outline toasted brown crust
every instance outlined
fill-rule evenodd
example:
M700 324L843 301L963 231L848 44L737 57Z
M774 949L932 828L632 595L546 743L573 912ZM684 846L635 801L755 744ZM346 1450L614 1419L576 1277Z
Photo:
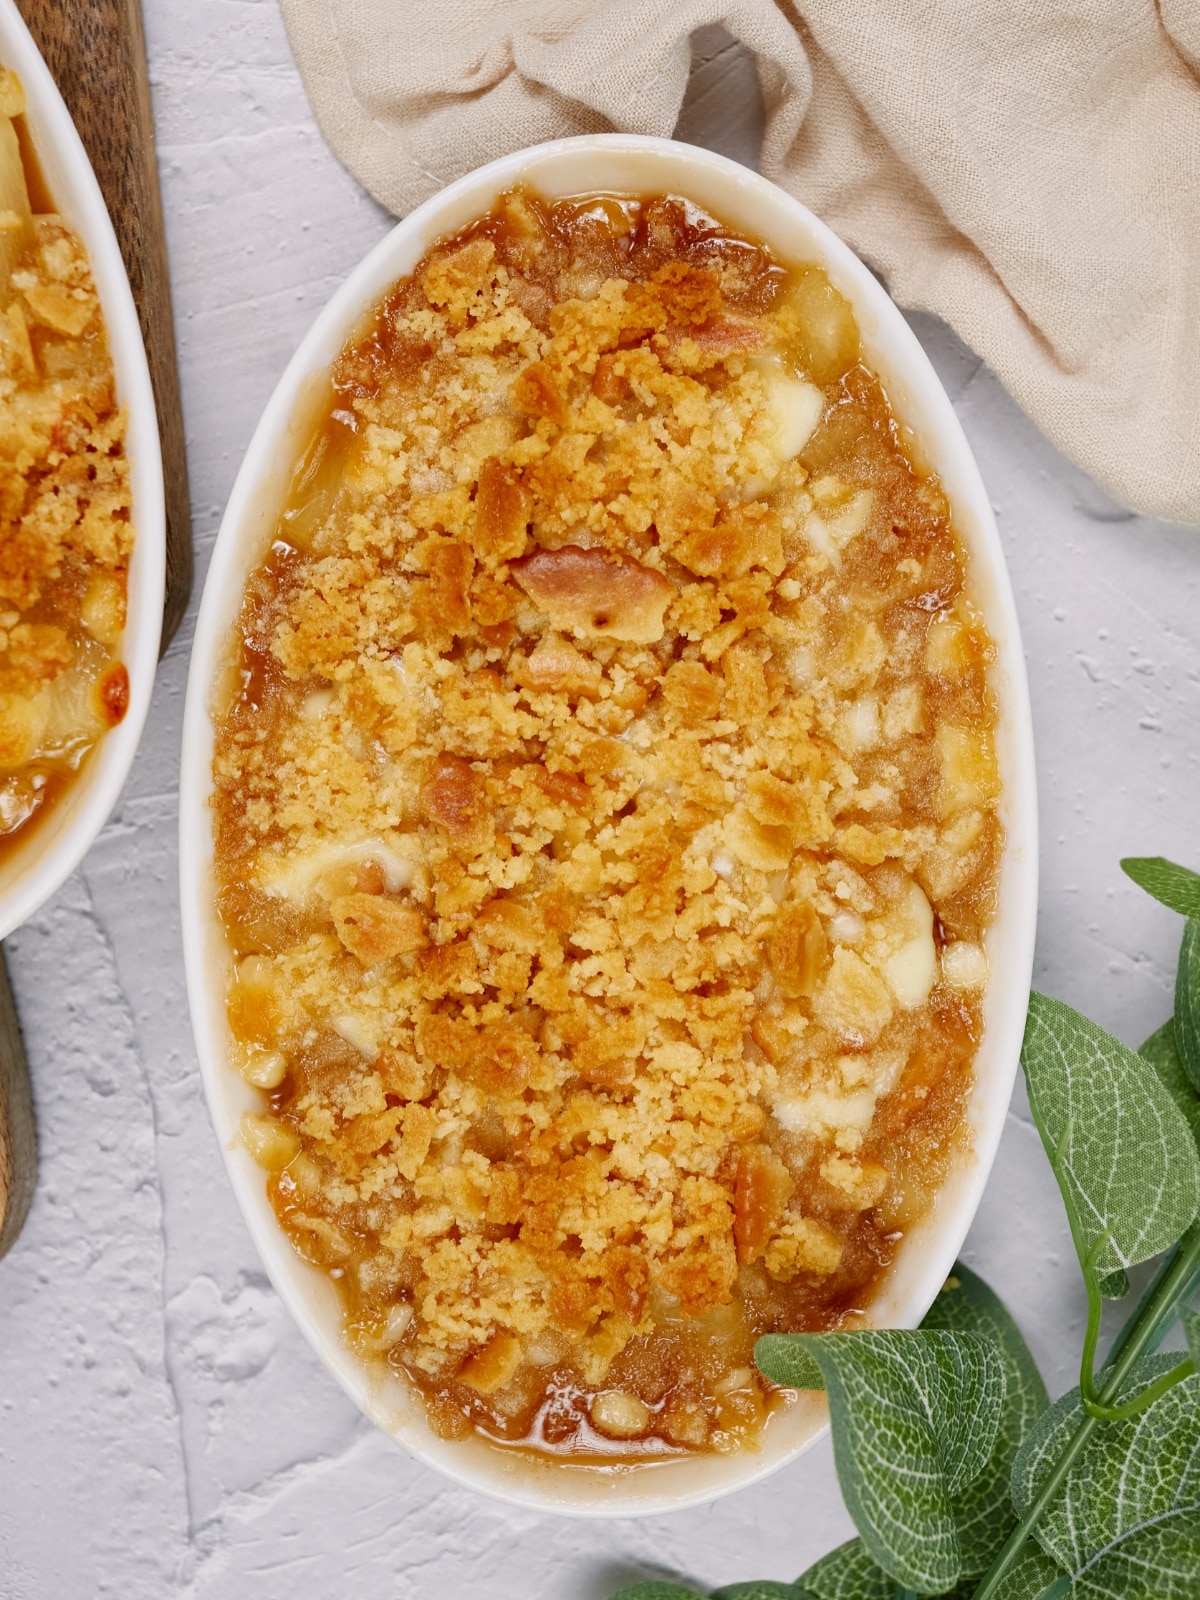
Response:
M379 894L353 893L332 900L330 910L338 936L346 948L367 966L420 950L427 942L424 918L416 907L397 903Z
M532 499L518 472L495 457L488 457L481 467L475 503L474 547L481 559L493 562L506 561L520 556L526 547L528 525L532 507Z
M488 810L485 783L465 760L448 752L442 752L434 759L421 790L421 803L425 814L455 846L476 850L481 849L489 838Z
M654 643L663 637L665 609L676 594L675 588L663 574L617 553L568 545L558 549L536 551L513 565L514 578L556 629L572 630L583 638L610 638L629 643Z

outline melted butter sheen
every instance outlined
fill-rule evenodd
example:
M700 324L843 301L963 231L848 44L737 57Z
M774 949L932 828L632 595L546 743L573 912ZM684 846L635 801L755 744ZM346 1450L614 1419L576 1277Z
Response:
M863 364L852 311L816 266L786 266L679 198L597 195L550 205L516 190L476 224L434 248L337 362L332 407L299 467L271 555L251 577L237 631L243 671L220 722L214 768L218 903L236 963L227 1003L236 1065L265 1098L245 1132L294 1247L337 1282L353 1346L418 1385L434 1429L450 1438L475 1430L501 1448L616 1463L750 1447L787 1397L769 1392L751 1365L759 1334L840 1327L860 1308L962 1149L1002 837L987 640L940 484L914 466L877 377Z

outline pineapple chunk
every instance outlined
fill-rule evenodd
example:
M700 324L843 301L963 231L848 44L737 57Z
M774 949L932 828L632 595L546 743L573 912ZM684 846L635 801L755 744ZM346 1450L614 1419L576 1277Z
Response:
M972 605L960 596L952 610L940 614L931 625L926 639L925 662L929 671L949 681L958 681L970 668L982 665L990 658L991 650L982 619Z
M299 904L311 894L321 894L329 885L322 885L322 879L335 877L339 872L371 862L379 865L387 891L395 893L411 884L415 870L413 862L390 841L377 836L351 842L325 841L279 858L267 858L260 872L260 882L266 893Z
M590 1415L593 1426L606 1436L617 1439L632 1439L641 1436L649 1429L652 1418L649 1409L640 1398L626 1391L610 1390L596 1395L591 1404Z
M31 208L17 136L10 117L0 114L0 304L8 300L11 290L11 275L32 237Z
M25 113L26 105L23 87L15 72L5 67L0 67L0 115L10 118L15 118Z
M855 1041L860 1048L874 1043L892 1018L895 1010L891 990L876 971L854 952L840 946L835 949L828 975L814 1002L814 1015L819 1022L840 1038Z
M939 727L936 735L942 766L940 801L940 816L946 820L965 808L985 808L999 799L1000 783L996 757L990 734L947 724Z
M0 767L21 767L34 757L42 742L45 729L46 714L44 692L38 695L0 694Z
M909 882L905 891L891 909L884 925L882 947L878 957L880 970L901 1009L914 1010L924 1005L937 978L938 962L933 932L933 913L928 899L916 884Z
M240 1131L243 1144L257 1164L270 1172L281 1172L300 1152L300 1139L296 1132L274 1116L246 1112L241 1119Z
M989 966L985 951L979 944L963 941L950 944L943 950L941 962L942 980L950 987L967 991L977 991L985 988L988 980Z
M812 267L805 270L787 296L783 312L791 335L791 346L799 366L817 385L826 386L841 376L859 359L860 348L858 328L849 302L832 286L823 270Z
M81 601L81 615L84 625L93 638L107 646L114 646L120 641L125 625L126 603L120 582L111 572L95 572L89 580Z
M877 503L875 492L868 488L857 489L837 478L826 475L815 480L810 489L816 508L808 516L805 523L805 535L811 545L835 566L840 565L841 550L867 528Z
M825 399L818 388L789 374L779 364L763 362L761 369L766 383L770 407L775 426L774 450L782 461L794 459L808 441L819 422Z

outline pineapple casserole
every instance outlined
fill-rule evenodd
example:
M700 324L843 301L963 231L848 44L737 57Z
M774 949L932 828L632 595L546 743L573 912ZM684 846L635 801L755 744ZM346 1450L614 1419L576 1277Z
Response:
M102 733L123 719L130 685L121 654L132 530L123 415L117 404L102 315L83 245L47 206L33 211L21 139L23 94L15 75L0 68L0 850L22 838L67 787Z
M623 1459L748 1445L781 1403L751 1367L757 1335L850 1324L966 1141L963 1116L978 1039L1001 843L989 639L972 604L947 502L863 360L852 310L817 266L785 267L682 199L601 195L551 204L517 189L474 226L433 248L338 359L329 406L298 469L270 551L249 579L218 716L214 801L216 894L234 959L227 1004L237 1068L262 1097L241 1128L294 1248L337 1282L350 1344L418 1386L435 1430L578 1459Z

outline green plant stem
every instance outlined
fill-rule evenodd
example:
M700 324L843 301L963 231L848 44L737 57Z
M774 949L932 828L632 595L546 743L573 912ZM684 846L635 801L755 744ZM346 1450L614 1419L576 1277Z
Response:
M1103 1313L1103 1301L1094 1264L1109 1238L1108 1229L1096 1242L1092 1249L1085 1256L1081 1248L1081 1236L1077 1221L1076 1209L1068 1186L1064 1182L1061 1186L1073 1240L1080 1261L1088 1302L1088 1314L1081 1359L1080 1378L1081 1397L1087 1412L1099 1418L1103 1415L1095 1385L1094 1366Z
M1129 1420L1147 1410L1175 1385L1194 1373L1196 1369L1191 1357L1187 1357L1138 1394L1134 1400L1122 1405L1106 1405L1101 1397L1084 1401L1085 1408L1090 1416L1101 1422L1122 1421Z
M1089 1305L1089 1312L1082 1357L1080 1387L1082 1403L1089 1414L1100 1421L1120 1421L1129 1420L1150 1407L1177 1383L1194 1372L1196 1368L1190 1357L1186 1358L1125 1404L1105 1404L1102 1393L1097 1390L1094 1372L1094 1359L1099 1336L1103 1307L1103 1302L1093 1262L1094 1251L1082 1265ZM1126 1326L1136 1323L1138 1311L1127 1322ZM1165 1331L1165 1321L1159 1325Z
M1116 1341L1104 1370L1106 1377L1100 1393L1100 1404L1111 1405L1116 1399L1135 1363L1159 1344L1180 1302L1192 1292L1200 1272L1200 1222L1194 1222L1163 1264ZM1019 1522L975 1592L972 1600L993 1600L1047 1506L1051 1502L1102 1420L1088 1413L1048 1475L1034 1501Z
M1088 1315L1082 1350L1079 1387L1083 1406L1092 1417L1100 1421L1122 1421L1130 1419L1147 1409L1177 1383L1194 1372L1196 1368L1190 1358L1186 1358L1133 1399L1123 1404L1106 1404L1096 1385L1095 1372L1095 1356L1101 1330L1103 1300L1095 1264L1110 1238L1108 1229L1097 1239L1090 1250L1084 1251L1082 1230L1070 1185L1059 1170L1062 1152L1070 1121L1055 1153L1054 1169L1059 1182L1073 1242L1079 1259L1088 1301ZM1137 1311L1127 1324L1134 1323L1147 1299L1144 1295ZM1167 1263L1174 1259L1174 1251L1167 1257Z
M1164 1257L1134 1310L1116 1337L1104 1364L1104 1370L1108 1371L1122 1355L1126 1344L1138 1328L1147 1306L1158 1296L1162 1282L1170 1274L1175 1274L1177 1261L1193 1235L1200 1227L1198 1222ZM1177 1304L1187 1303L1200 1288L1200 1268L1198 1268L1177 1298ZM1167 1325L1165 1319L1160 1325L1157 1338L1147 1349L1153 1349L1165 1334Z

